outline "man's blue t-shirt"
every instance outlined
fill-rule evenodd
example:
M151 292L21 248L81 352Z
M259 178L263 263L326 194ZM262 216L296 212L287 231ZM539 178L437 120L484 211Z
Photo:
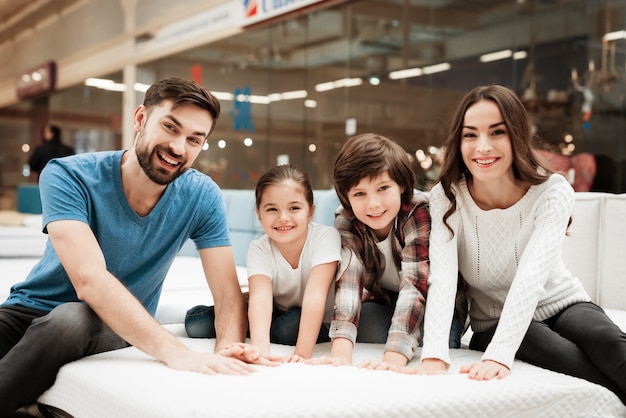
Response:
M174 258L188 238L192 239L198 249L231 245L224 204L220 190L210 177L192 169L188 170L169 185L156 205L146 217L140 217L132 210L123 192L120 167L123 150L82 154L52 161L43 170L40 180L44 233L48 223L59 220L75 220L87 223L91 228L104 254L108 270L127 287L151 314L155 314L163 282ZM13 286L5 305L18 305L44 311L48 311L65 302L78 301L76 293L49 240L43 256L24 281Z

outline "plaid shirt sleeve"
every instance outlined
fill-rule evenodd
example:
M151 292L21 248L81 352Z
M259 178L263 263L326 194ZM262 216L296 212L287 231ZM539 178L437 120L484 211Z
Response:
M407 217L400 218L398 226L401 243L394 250L400 253L401 267L400 275L401 281L399 293L386 344L385 350L398 352L406 356L410 360L413 356L417 347L424 315L429 267L428 251L430 227L430 217L426 198L418 194L414 200Z
M334 313L331 323L329 336L332 339L339 337L349 339L354 344L356 341L362 294L363 290L362 278L364 269L362 264L356 254L345 246L342 250L342 256L339 276L336 283Z
M331 323L329 335L331 339L339 337L349 339L355 344L356 340L363 286L364 266L360 259L355 252L344 245L342 249L342 255L336 281L334 315ZM350 242L356 245L358 240L351 231L352 220L347 217L343 211L339 211L336 215L335 220L335 226L341 234L342 239L342 243Z

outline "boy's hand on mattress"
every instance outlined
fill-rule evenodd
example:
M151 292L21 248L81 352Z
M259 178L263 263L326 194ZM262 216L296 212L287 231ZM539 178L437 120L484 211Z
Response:
M479 380L489 380L495 378L502 379L510 374L510 370L507 366L492 360L485 360L481 361L460 367L460 373L466 373L470 379Z
M432 358L428 358L423 360L418 366L412 366L398 367L394 370L401 373L409 374L428 375L446 374L448 366L444 361L438 359Z
M245 343L235 343L226 346L218 351L218 354L225 357L234 358L246 363L267 366L277 366L282 362L283 358L269 353L261 353L255 346Z
M306 363L307 359L295 353L285 359L285 362L290 363Z
M336 357L324 356L322 357L313 358L305 360L305 364L314 365L323 365L344 366L348 366L352 364Z
M358 365L358 367L363 368L370 370L394 370L398 367L390 363L383 361L366 360L364 361Z

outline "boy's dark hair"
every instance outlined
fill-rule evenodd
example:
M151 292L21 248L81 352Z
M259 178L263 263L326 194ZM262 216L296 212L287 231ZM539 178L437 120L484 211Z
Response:
M282 183L287 180L292 180L303 188L303 193L310 207L313 207L314 198L311 180L308 174L303 170L296 166L288 164L284 164L275 167L269 170L262 175L257 182L255 190L255 201L256 209L259 209L264 191L268 186Z
M218 99L207 90L195 82L176 77L171 77L156 82L149 87L146 93L143 103L147 110L165 100L173 100L173 109L183 104L191 104L208 111L211 115L214 121L209 134L214 130L220 113L220 103Z
M411 167L406 151L394 141L386 137L371 132L350 137L341 149L335 161L333 179L335 190L343 207L352 212L348 197L348 191L366 177L374 178L387 171L391 179L404 189L401 199L404 204L411 201L415 184L415 175Z

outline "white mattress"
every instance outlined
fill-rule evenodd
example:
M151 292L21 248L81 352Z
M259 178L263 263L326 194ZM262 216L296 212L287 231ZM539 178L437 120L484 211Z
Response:
M77 418L122 417L296 417L383 417L410 416L431 417L499 417L503 416L528 417L548 416L553 417L626 417L626 409L614 394L598 385L517 362L510 377L499 381L477 382L457 373L459 366L480 359L480 353L464 350L454 350L452 354L453 363L449 374L444 376L409 376L388 372L362 370L356 367L286 365L276 368L258 367L258 372L251 376L209 376L172 370L132 347L86 358L63 367L54 386L39 398L41 402L62 410ZM198 303L211 304L212 298L205 281L199 259L194 257L177 257L166 280L156 317L192 348L199 351L213 350L213 340L185 339L182 322L187 309ZM8 292L10 285L24 278L38 259L32 258L4 259L0 257L0 301ZM364 359L382 359L383 345L359 344L355 350L355 365ZM621 328L626 330L626 311L606 310ZM315 356L329 355L330 344L319 344ZM272 350L279 354L290 354L293 348L275 345ZM238 269L240 282L245 285L245 269ZM419 352L412 363L418 362Z
M77 418L144 417L255 417L303 417L449 417L626 417L626 408L613 393L598 385L517 362L510 376L502 380L477 382L457 373L461 365L479 359L480 353L462 349L452 351L453 363L449 374L441 376L423 376L405 375L384 371L371 371L354 367L313 366L297 364L287 364L274 368L257 366L257 372L250 376L205 375L172 370L132 347L122 350L92 356L62 367L54 386L40 397L39 402L61 409ZM358 344L354 352L355 364L366 358L381 358L383 346L376 344ZM212 350L213 341L184 338L182 324L167 326L194 350ZM330 343L317 345L315 356L329 355ZM273 351L279 354L290 354L292 347L273 345Z
M213 305L213 299L204 275L199 257L178 256L172 265L165 280L161 297L155 317L160 323L164 324L183 323L186 311L193 306L201 304L208 305ZM237 272L238 278L242 291L247 291L247 276L245 267L237 267Z
M7 258L0 256L0 303L4 301L8 296L10 291L10 287L16 283L24 280L34 265L39 261L39 257L31 257Z
M41 225L14 226L0 225L0 258L31 257L42 257L47 240L47 235L41 231Z
M205 279L199 257L178 256L173 263L165 279L161 298L157 309L156 318L161 324L182 323L187 309L198 304L212 305L213 299ZM4 257L0 254L0 304L8 296L11 285L24 280L34 265L39 261L40 256L30 257L23 255L16 257ZM237 267L238 278L243 291L247 291L247 282L246 269L242 267ZM0 244L3 240L0 236Z

